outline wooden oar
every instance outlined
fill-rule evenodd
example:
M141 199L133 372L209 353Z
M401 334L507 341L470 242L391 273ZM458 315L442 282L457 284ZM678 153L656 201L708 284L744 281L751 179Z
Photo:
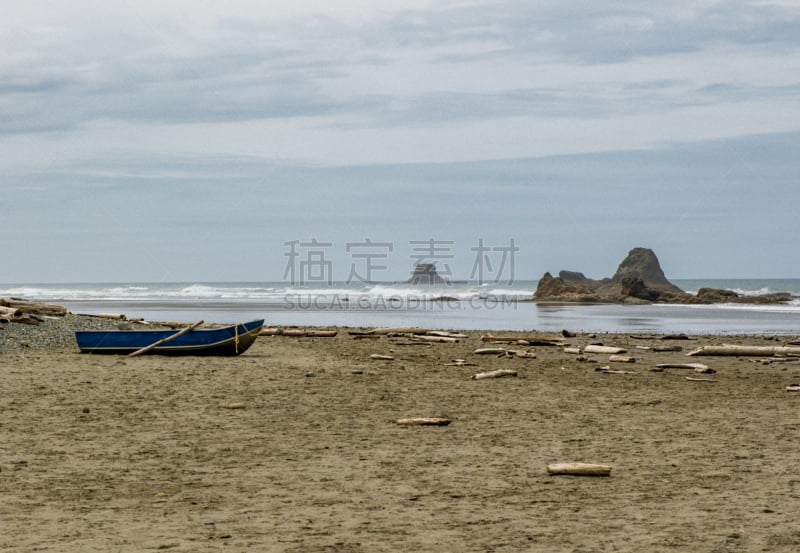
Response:
M191 331L204 323L202 320L185 328L174 334L159 340L154 343L133 352L126 357L134 357L147 352L161 345L171 341Z

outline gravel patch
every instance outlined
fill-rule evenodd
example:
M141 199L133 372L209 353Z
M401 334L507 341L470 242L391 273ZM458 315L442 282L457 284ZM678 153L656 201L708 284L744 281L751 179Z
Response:
M116 330L125 322L81 315L68 314L63 317L41 317L44 321L38 325L11 323L0 324L0 352L13 351L36 348L61 349L74 348L77 352L77 346L74 333L81 330Z

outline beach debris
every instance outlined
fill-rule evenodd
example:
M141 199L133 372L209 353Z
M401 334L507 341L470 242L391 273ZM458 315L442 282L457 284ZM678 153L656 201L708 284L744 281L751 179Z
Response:
M694 382L710 382L712 383L717 381L715 379L703 378L698 378L686 376L686 380Z
M454 359L450 362L443 365L445 366L477 366L477 364L468 362L464 359Z
M626 353L626 350L624 348L611 346L607 346L599 344L591 344L584 347L583 350L586 353L613 354L619 354Z
M714 374L717 372L715 369L708 367L697 367L693 369L694 374L695 373L702 374Z
M702 346L686 354L688 356L696 356L700 355L713 356L764 356L771 355L775 356L782 355L800 355L800 347L792 346L760 346L740 345L724 344L722 345L716 345Z
M636 374L632 371L618 370L611 369L609 365L595 368L595 372L600 372L606 374Z
M786 391L791 392L800 392L800 384L795 383L795 384L788 385L786 388Z
M628 363L635 363L635 358L631 356L627 355L609 355L609 362Z
M243 409L245 408L245 404L240 402L233 402L223 405L224 408L234 410Z
M678 352L684 349L680 346L675 345L661 346L654 346L636 345L635 348L637 349L656 352Z
M561 337L529 336L497 336L490 334L481 336L481 341L499 343L516 343L520 340L528 341L528 345L543 346L556 346L563 345L565 339Z
M446 426L450 424L451 420L447 418L431 417L417 417L415 418L405 418L397 419L394 421L397 425L412 426Z
M517 376L517 371L509 369L502 369L488 372L477 373L470 378L476 380L486 379L493 378L498 378L512 376Z
M412 334L406 336L409 337L413 340L428 342L439 343L454 343L458 342L458 338L453 337L432 335L422 334Z
M430 330L425 334L431 336L436 336L452 338L461 339L465 339L469 337L467 334L459 333L453 333L448 331L444 331Z
M515 350L510 350L503 348L478 348L473 351L473 354L484 355L502 355L510 353Z
M583 351L578 347L565 347L562 351L567 354L576 354L580 355Z
M370 354L370 358L374 360L382 360L389 361L394 360L394 357L390 355L374 354Z
M707 365L700 363L663 363L655 365L657 369L684 369L695 370L699 369L702 370L709 369Z
M536 358L536 353L532 351L520 350L514 350L514 353L515 357L522 358Z
M0 298L0 307L12 308L21 310L23 314L32 315L39 315L61 317L65 316L69 312L66 308L62 306L25 300L20 298ZM11 322L16 322L12 320Z
M425 334L429 332L429 330L413 326L399 326L397 327L382 327L376 328L366 331L367 334L385 335L392 334Z
M309 378L313 378L317 376L315 372L311 371L305 373L305 377Z
M374 334L354 334L356 335L352 335L353 339L380 339L382 335Z
M575 462L569 462L565 463L558 463L548 464L546 468L548 474L553 475L591 476L609 476L612 469L609 465L602 464Z

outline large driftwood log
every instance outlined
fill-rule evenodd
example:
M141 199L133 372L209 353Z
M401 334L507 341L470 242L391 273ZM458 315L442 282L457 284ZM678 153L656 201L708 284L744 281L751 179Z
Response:
M782 355L800 355L800 347L792 346L760 346L738 345L725 344L717 345L703 346L688 353L687 356L698 356L702 355L713 356L759 356Z
M205 323L202 320L183 329L178 332L133 352L128 355L128 357L134 357L145 353L159 346L169 342L187 333Z
M509 369L503 369L487 372L478 373L470 377L474 380L486 379L491 378L498 378L510 376L517 376L517 371Z
M481 341L497 343L516 343L520 341L528 342L528 344L526 345L553 346L563 345L565 339L562 337L525 336L524 336L497 336L489 334L481 336Z
M372 329L366 332L369 334L379 335L394 334L426 334L429 330L413 326L401 326L397 327L381 327Z
M0 306L0 316L5 317L20 317L23 313L21 309L12 307Z
M609 346L590 344L583 348L584 353L612 354L619 354L626 353L626 350L624 348Z
M573 463L556 463L547 465L547 472L552 475L564 475L587 476L609 476L611 471L611 466L602 464L584 463Z
M4 299L0 299L0 306L20 309L25 313L60 317L66 315L68 311L65 307L61 306L30 301L12 298L8 298Z

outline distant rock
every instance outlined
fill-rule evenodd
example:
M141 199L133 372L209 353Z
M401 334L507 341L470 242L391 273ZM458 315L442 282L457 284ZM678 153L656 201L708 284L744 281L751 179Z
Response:
M414 266L413 273L406 283L417 285L447 284L448 280L440 276L437 272L435 264L429 263L419 263Z
M699 303L730 303L753 304L769 304L784 303L793 299L790 293L774 293L752 296L744 296L730 290L707 288L702 288L698 290L696 297Z
M734 303L767 304L784 303L793 299L792 295L787 293L766 294L759 296L742 296L731 290L719 290L712 288L702 288L694 295L683 291L668 280L653 250L646 248L633 248L619 266L613 277L600 280L588 278L582 273L575 271L560 271L557 278L547 272L540 280L532 299L542 301L574 303L600 302L634 304L663 303L689 303L693 304L716 303Z
M632 304L665 303L685 304L732 303L766 304L783 303L791 300L792 296L787 293L768 294L759 296L742 296L733 291L701 288L695 296L682 290L667 279L654 252L650 249L638 247L631 250L619 266L614 276L600 280L587 278L583 273L574 271L560 271L558 277L553 277L548 271L540 280L533 298L537 301L566 302L573 303L602 302Z

